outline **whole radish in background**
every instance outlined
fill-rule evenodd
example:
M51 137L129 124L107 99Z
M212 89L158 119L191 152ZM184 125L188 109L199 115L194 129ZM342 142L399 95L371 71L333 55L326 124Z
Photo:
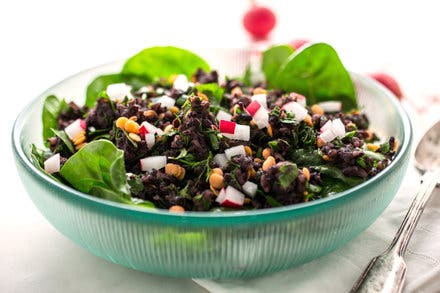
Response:
M255 1L251 1L251 6L249 10L244 14L243 21L243 25L246 30L251 36L254 40L262 40L267 39L268 35L272 31L276 24L276 16L270 8L258 5Z

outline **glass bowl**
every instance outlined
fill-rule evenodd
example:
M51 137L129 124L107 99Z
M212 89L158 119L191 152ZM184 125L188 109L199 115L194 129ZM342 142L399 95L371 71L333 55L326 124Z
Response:
M390 92L369 78L352 73L361 106L370 117L371 125L381 136L395 136L401 144L395 159L386 169L373 178L351 189L323 199L295 205L262 210L215 213L207 212L186 212L182 214L171 213L166 210L149 210L108 201L82 193L55 181L34 167L30 159L30 147L32 142L42 147L42 125L41 118L42 102L47 95L54 94L82 104L85 99L85 88L96 75L120 71L123 62L115 62L78 73L55 85L32 101L19 115L13 128L12 137L13 150L19 175L31 199L44 216L57 230L88 251L112 262L138 270L167 276L201 278L249 278L286 269L313 260L342 246L371 225L393 199L403 179L409 162L412 133L409 119L397 100ZM249 52L240 50L205 50L198 53L216 68L223 68L231 76L241 73L252 56Z

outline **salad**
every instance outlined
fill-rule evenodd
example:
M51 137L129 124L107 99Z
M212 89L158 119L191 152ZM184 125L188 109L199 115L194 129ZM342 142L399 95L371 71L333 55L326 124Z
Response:
M97 77L88 85L85 104L79 105L51 95L46 98L42 112L44 148L32 147L31 157L36 166L53 178L78 190L101 198L137 206L166 209L176 212L262 209L306 202L329 196L352 187L374 176L389 165L398 147L396 139L392 137L380 140L369 126L368 117L359 110L352 80L332 47L323 43L316 43L297 51L288 46L275 46L262 53L261 68L264 78L259 80L249 66L240 77L222 77L200 57L189 51L174 47L154 47L145 49L127 60L121 72Z

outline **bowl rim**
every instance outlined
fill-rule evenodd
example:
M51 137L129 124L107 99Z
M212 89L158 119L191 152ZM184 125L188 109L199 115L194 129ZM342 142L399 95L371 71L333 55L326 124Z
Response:
M315 212L323 207L331 207L344 200L348 200L374 183L382 180L393 172L396 165L402 164L404 159L410 151L413 137L412 125L408 114L394 95L385 87L366 75L350 72L350 76L360 79L369 86L379 88L397 111L399 122L403 127L403 139L396 156L387 168L375 176L356 186L328 197L315 200L309 202L279 207L264 209L221 212L209 212L187 211L183 213L174 213L164 209L151 209L114 202L93 196L79 191L69 186L56 181L38 169L27 156L20 142L21 125L26 119L26 114L31 108L48 94L51 90L75 77L113 64L120 63L120 61L114 61L86 69L71 75L50 87L27 104L16 117L11 134L13 151L16 161L22 165L29 174L36 179L45 183L48 189L52 189L60 196L100 210L114 214L122 215L141 220L178 225L215 226L233 224L248 224L263 223L301 216Z

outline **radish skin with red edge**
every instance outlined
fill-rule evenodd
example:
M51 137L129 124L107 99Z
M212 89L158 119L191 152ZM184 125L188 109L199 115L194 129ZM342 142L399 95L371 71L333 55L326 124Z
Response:
M233 187L232 186L228 186L225 192L225 196L223 200L220 204L221 206L226 207L235 208L239 208L243 206L245 195ZM220 198L219 201L221 200Z
M230 160L231 160L231 158L238 155L242 155L245 156L246 154L245 149L243 145L237 145L239 146L230 147L232 148L225 149L225 154L227 159Z
M222 188L219 193L216 199L216 203L217 202L220 204L222 204L226 197L226 192L225 188Z
M140 160L140 166L142 171L151 171L154 169L158 170L163 168L166 166L167 162L167 157L165 156L152 156L141 159Z
M153 134L157 134L160 136L164 134L164 132L159 128L155 126L148 122L145 121L140 125L139 132L142 138L143 137L147 134L149 133Z
M246 107L246 111L253 117L258 111L262 106L259 101L255 100L254 100Z
M235 132L236 127L236 123L231 121L224 120L220 120L219 125L219 129L221 133L234 134Z
M77 136L78 134L86 129L86 125L85 121L81 119L77 119L69 125L64 129L65 132L71 140Z
M60 170L60 154L58 153L50 157L44 161L44 169L46 172L50 174L59 172Z
M324 112L330 113L335 112L340 112L342 109L342 102L338 101L328 101L324 102L317 103L322 109Z

